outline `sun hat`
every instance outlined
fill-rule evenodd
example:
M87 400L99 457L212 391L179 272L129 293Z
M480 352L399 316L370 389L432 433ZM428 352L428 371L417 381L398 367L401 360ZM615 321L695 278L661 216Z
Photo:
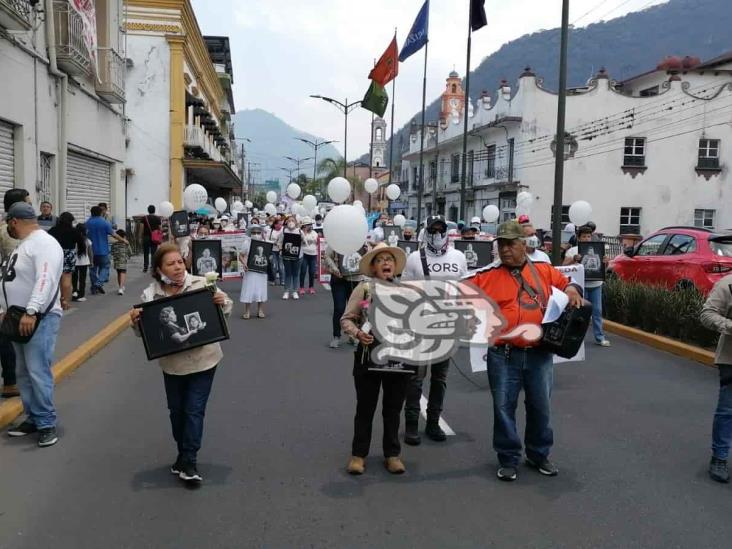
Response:
M362 274L369 277L373 276L372 269L372 263L375 257L381 253L388 252L392 254L395 259L396 266L394 275L400 275L405 268L407 259L404 251L400 247L389 246L382 242L372 248L372 250L365 254L360 261L359 265L359 269Z
M301 226L313 225L313 220L310 216L306 216L302 218L301 222Z

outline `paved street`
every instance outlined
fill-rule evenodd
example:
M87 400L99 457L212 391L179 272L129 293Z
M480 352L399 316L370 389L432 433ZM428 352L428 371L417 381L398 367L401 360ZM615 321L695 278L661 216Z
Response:
M187 489L167 471L175 457L159 368L145 360L142 344L128 331L63 383L57 393L62 440L56 447L40 451L31 440L0 439L0 548L10 548L393 547L722 547L730 545L732 488L712 483L706 475L712 412L716 399L717 371L614 337L612 349L588 348L589 361L557 367L554 397L555 459L561 470L559 478L545 478L523 467L518 482L508 485L495 479L495 457L490 448L491 407L485 374L473 375L462 358L464 375L451 368L444 419L457 434L444 444L428 443L402 451L409 473L395 478L383 469L380 458L380 427L376 427L366 475L350 478L344 470L350 447L355 399L351 378L352 347L329 350L330 296L322 291L299 302L281 302L279 292L270 292L267 320L239 320L239 303L231 320L232 340L224 344L226 357L214 383L199 466L206 479L200 490ZM237 300L239 286L229 282L223 286Z

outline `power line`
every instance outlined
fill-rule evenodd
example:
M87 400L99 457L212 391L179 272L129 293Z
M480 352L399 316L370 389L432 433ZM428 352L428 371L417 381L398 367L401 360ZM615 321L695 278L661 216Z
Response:
M592 8L581 16L577 18L572 22L571 21L570 25L574 25L579 21L605 4L610 0L603 0L598 4Z

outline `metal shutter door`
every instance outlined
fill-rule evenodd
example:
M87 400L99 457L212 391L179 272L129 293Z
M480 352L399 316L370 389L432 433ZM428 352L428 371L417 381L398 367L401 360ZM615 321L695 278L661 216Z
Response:
M4 196L5 191L14 187L15 176L14 169L14 164L15 160L14 153L14 130L12 126L0 121L0 196ZM2 208L2 203L0 200L0 208Z
M98 203L103 202L110 204L111 192L111 165L106 162L73 152L69 150L67 162L66 199L66 210L72 213L78 221L85 221L90 215L90 208Z

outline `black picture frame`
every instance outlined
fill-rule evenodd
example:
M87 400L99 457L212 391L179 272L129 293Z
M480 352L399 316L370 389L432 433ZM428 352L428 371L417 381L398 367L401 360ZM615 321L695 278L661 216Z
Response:
M267 274L270 261L270 257L272 253L273 243L260 240L252 240L250 243L249 252L247 256L247 271ZM259 253L259 248L261 248L261 253Z
M461 240L454 240L455 249L462 252L465 256L468 270L473 270L481 268L491 264L494 260L493 249L493 242L489 241L475 240Z
M249 222L249 214L244 212L237 212L237 226L240 230L241 228L241 221L244 220L246 224L246 227L249 227L250 223Z
M176 238L182 238L190 235L190 227L188 213L184 211L175 211L170 217L170 228L172 236Z
M302 237L300 233L283 233L283 242L282 251L281 251L283 259L287 259L291 260L295 259L299 259L302 242Z
M229 329L222 308L214 303L211 289L204 288L134 306L142 310L139 326L148 360L153 360L229 339ZM177 342L176 337L185 339ZM197 332L191 333L194 328Z
M403 239L403 231L402 227L394 225L386 225L382 227L384 238L384 242L391 246L395 246L398 245L398 242Z
M419 250L419 242L415 240L399 240L398 247L403 250L408 257L412 253Z
M582 256L581 263L585 269L585 281L604 281L605 277L606 267L604 261L606 250L605 242L595 241L589 242L578 242L578 255Z
M199 265L199 260L204 257L204 250L208 249L215 262L215 268L211 270L218 271L219 279L223 279L223 269L222 246L221 240L215 239L194 239L192 242L192 257L191 266L192 274L199 276L205 276L206 273L211 271L200 272L206 268L206 265Z

